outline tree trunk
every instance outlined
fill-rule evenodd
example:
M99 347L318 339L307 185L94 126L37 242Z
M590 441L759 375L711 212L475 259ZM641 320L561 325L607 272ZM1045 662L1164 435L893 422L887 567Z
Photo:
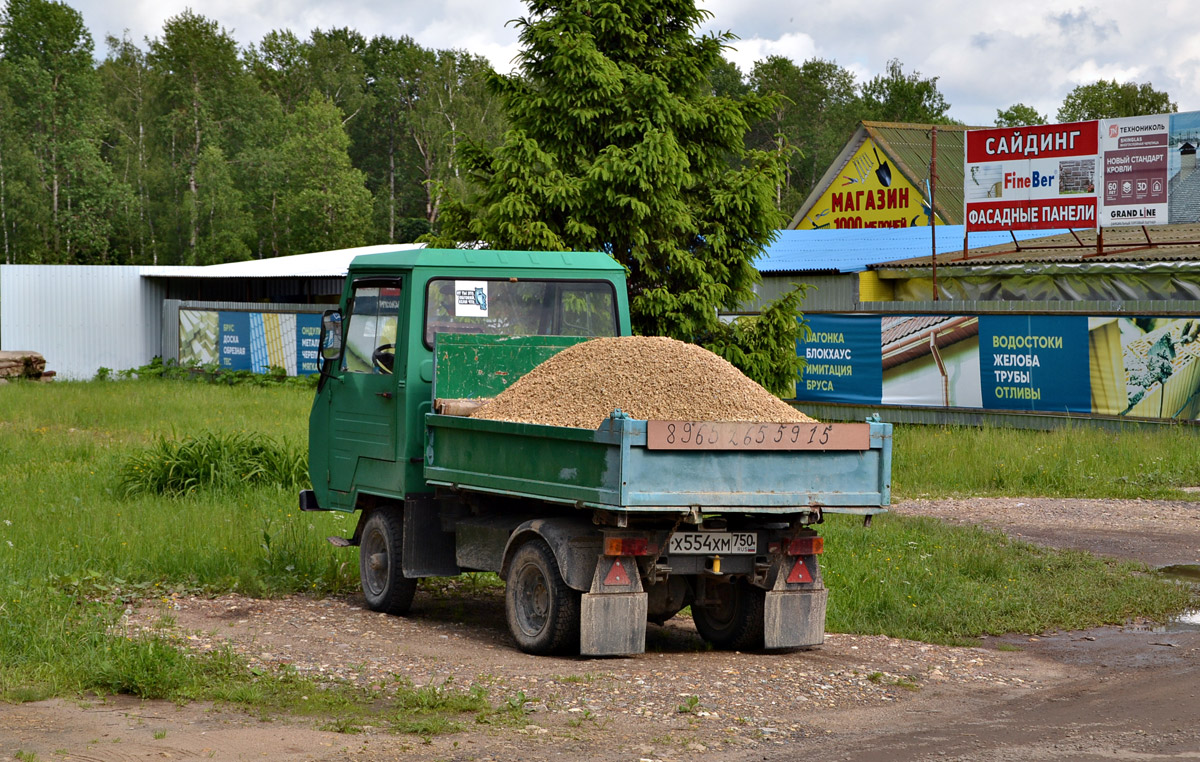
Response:
M51 189L52 229L53 251L56 258L60 252L61 242L61 229L59 221L59 182L57 156L57 146L52 137L51 148Z
M389 196L388 203L389 216L388 243L395 243L396 235L395 237L396 219L395 211L396 203L396 171L395 160L396 148L394 134L389 136L388 147L389 168L388 173Z
M6 209L7 205L7 201L5 187L5 179L3 159L3 146L0 144L0 227L3 231L3 240L4 260L5 264L12 264L10 252Z
M192 108L194 139L192 150L192 154L189 158L188 179L189 192L191 196L191 202L189 206L190 223L189 238L189 263L195 263L197 251L199 219L199 201L196 174L201 144L199 83L194 78Z

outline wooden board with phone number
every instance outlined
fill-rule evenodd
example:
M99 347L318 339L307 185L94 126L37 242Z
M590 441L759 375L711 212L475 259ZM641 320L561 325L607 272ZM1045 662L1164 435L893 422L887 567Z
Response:
M647 422L647 449L739 450L867 450L870 446L870 423L831 424L814 422L796 423L752 423L651 420Z

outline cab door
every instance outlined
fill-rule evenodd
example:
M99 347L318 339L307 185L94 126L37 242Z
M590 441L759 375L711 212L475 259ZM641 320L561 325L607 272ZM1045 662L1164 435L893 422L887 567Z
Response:
M344 324L344 338L341 358L320 392L327 397L327 442L310 442L310 451L317 446L328 451L327 483L331 507L353 509L353 490L368 487L375 492L393 493L402 491L400 472L395 469L398 442L402 441L403 389L403 329L401 319L404 291L402 278L368 278L355 281ZM395 484L389 484L389 475L394 475Z

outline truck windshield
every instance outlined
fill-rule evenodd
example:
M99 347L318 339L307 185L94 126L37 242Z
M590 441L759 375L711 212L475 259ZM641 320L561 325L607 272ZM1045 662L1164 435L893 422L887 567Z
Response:
M427 286L424 341L432 349L435 333L473 333L507 335L553 335L599 337L617 336L618 330L615 293L612 284L606 281L527 280L493 279L432 279Z

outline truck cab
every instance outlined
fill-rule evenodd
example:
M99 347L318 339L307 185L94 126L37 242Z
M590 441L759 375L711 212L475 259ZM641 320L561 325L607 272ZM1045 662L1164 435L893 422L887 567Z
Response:
M350 267L339 310L326 313L323 346L323 368L310 418L309 469L313 490L302 497L304 508L350 512L428 492L422 473L425 414L431 412L435 340L438 333L528 336L546 335L588 337L630 335L630 325L623 267L606 254L593 252L524 252L426 249L366 255L356 258Z

